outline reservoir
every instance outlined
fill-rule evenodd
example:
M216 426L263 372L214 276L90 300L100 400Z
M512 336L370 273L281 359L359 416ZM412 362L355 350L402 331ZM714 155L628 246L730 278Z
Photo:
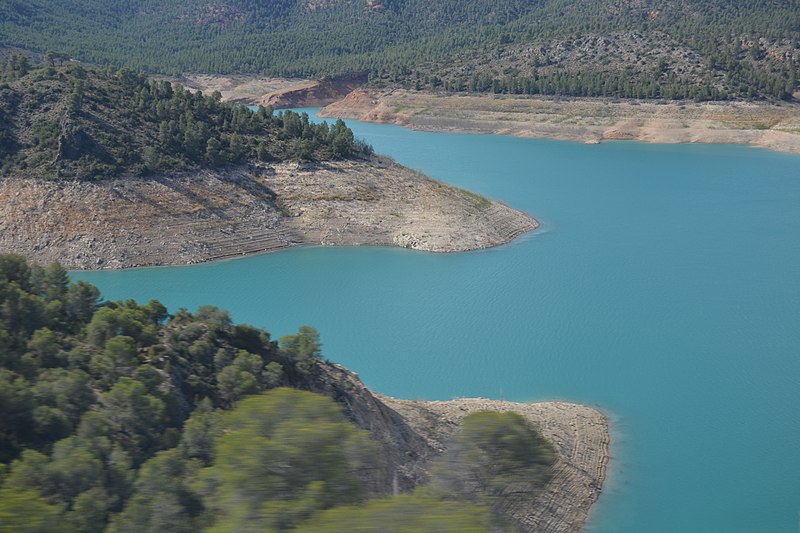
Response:
M608 482L586 529L594 533L797 532L800 507L800 157L737 146L705 145L655 145L615 141L597 145L496 136L424 133L393 126L347 121L354 131L382 153L433 177L505 202L538 218L542 228L500 248L457 254L436 254L391 248L303 248L194 266L75 273L73 277L97 284L106 299L160 299L171 311L211 304L230 310L234 320L266 328L276 338L309 323L320 331L324 356L358 373L367 385L380 393L403 398L432 400L479 396L518 401L561 399L599 407L611 417L613 458Z

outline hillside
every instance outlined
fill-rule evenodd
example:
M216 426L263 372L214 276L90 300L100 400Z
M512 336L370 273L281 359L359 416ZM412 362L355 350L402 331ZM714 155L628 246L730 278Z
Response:
M0 43L40 51L59 49L89 63L125 65L173 75L187 73L254 73L273 76L314 78L367 71L372 85L399 84L407 88L481 92L653 98L733 99L752 98L789 99L797 89L800 33L800 12L792 0L670 0L662 3L654 0L506 0L500 3L486 0L278 0L267 2L244 0L133 1L122 4L91 0L56 2L50 0L0 1Z
M0 465L0 530L21 533L117 533L217 531L348 531L356 520L365 532L450 531L485 533L514 524L522 531L579 531L602 487L608 456L608 424L594 409L563 403L515 404L476 399L426 403L395 400L374 395L350 371L322 360L319 334L307 325L275 342L267 331L232 322L227 312L210 306L170 314L159 302L100 302L98 289L85 282L70 283L65 270L55 263L46 269L13 255L0 255Z
M127 69L90 70L69 62L62 66L31 68L23 57L14 54L0 71L7 81L0 88L0 252L15 252L45 263L58 261L70 268L111 268L194 263L279 249L299 244L396 246L438 252L463 251L499 245L537 227L535 219L509 207L431 179L373 154L370 147L356 139L343 122L312 124L307 115L289 111L275 115L269 106L254 112L243 106L222 102L219 92L204 96L165 81L152 81Z
M145 176L158 173L225 167L250 161L325 160L371 155L370 148L354 140L352 132L340 121L332 126L311 124L307 116L289 112L275 116L270 108L261 107L256 113L243 106L222 102L219 92L207 96L164 81L153 81L128 69L89 69L60 57L47 59L54 65L32 66L25 56L11 55L0 63L0 167L5 176L95 180L124 175Z

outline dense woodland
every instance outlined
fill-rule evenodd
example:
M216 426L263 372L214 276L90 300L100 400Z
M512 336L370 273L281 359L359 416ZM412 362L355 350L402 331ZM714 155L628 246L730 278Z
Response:
M367 432L358 429L343 416L342 406L325 397L298 390L307 386L316 365L322 365L319 334L308 326L275 342L265 330L232 322L227 312L209 306L170 314L159 302L101 301L98 289L82 281L71 283L65 270L56 263L46 268L28 264L21 256L1 255L0 260L0 531L19 533L88 532L279 532L283 531L346 532L358 523L364 531L436 531L483 532L509 529L493 508L507 486L534 491L548 480L556 452L520 415L483 412L469 416L449 449L433 469L430 484L409 494L389 499L379 480L387 480L387 465Z
M307 115L289 111L275 114L271 108L260 107L255 112L244 106L221 102L219 93L205 96L166 81L156 81L129 69L89 69L69 60L64 54L45 54L43 65L33 66L26 56L12 54L0 62L0 169L4 175L58 178L100 179L123 174L145 175L157 172L186 170L204 167L217 167L249 161L334 159L369 156L372 148L354 138L353 133L341 120L332 125L311 123Z
M132 67L159 73L251 73L286 76L313 77L368 71L372 85L397 84L416 89L530 94L707 99L753 98L790 99L796 90L800 60L800 13L794 0L502 0L267 0L133 0L125 3L100 1L0 0L0 43L43 53L48 49L61 50L90 63Z

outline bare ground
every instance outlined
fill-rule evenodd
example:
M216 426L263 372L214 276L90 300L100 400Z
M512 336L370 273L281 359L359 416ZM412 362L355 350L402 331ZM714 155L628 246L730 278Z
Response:
M609 429L607 419L598 411L585 406L563 402L517 403L485 399L462 399L440 402L422 402L378 397L387 405L400 414L410 427L425 438L434 449L445 450L448 441L459 428L463 418L471 413L484 410L501 411L513 411L521 414L538 427L546 438L555 444L559 457L554 467L555 475L540 493L531 498L529 494L518 494L507 499L503 512L514 521L521 531L543 533L576 533L582 529L592 505L599 497L605 479L609 457Z
M262 78L246 75L214 75L195 74L169 80L196 90L200 90L205 94L210 94L215 91L220 91L223 100L253 105L269 105L277 109L308 107L321 107L338 101L367 81L366 74L356 74L319 80L272 78Z
M346 161L299 165L292 163L243 167L222 172L202 171L188 175L142 179L123 178L98 182L53 182L29 179L0 179L0 253L19 253L44 264L57 260L70 269L122 268L140 266L184 264L263 252L303 244L344 245L390 245L435 252L463 251L496 246L538 226L534 218L504 205L436 181L388 161L375 158L371 161Z
M555 445L558 455L553 477L544 488L537 492L518 492L504 496L501 512L518 526L520 531L532 533L577 533L583 529L590 509L601 493L610 459L609 448L610 435L608 421L600 411L585 406L563 402L515 403L479 398L427 402L395 399L373 393L363 385L357 375L338 365L319 363L314 368L315 375L308 384L308 389L332 397L342 404L346 415L359 427L369 431L382 450L393 477L387 483L377 483L374 493L379 496L398 489L405 493L428 482L431 467L451 443L452 437L459 431L463 417L480 410L513 411L521 414L539 428L543 435Z
M775 104L744 102L704 103L686 102L624 101L596 98L565 99L496 95L440 95L402 90L373 91L356 90L343 99L324 108L319 116L331 118L353 118L364 121L393 123L421 130L434 131L501 134L596 143L606 140L633 140L655 143L712 143L749 145L783 152L800 153L800 107L796 104Z
M170 81L176 82L186 87L196 90L200 90L207 95L215 91L220 91L223 100L255 105L261 103L271 94L311 87L315 86L318 82L312 80L279 78L264 78L248 75L234 75L188 74L180 78L170 78Z

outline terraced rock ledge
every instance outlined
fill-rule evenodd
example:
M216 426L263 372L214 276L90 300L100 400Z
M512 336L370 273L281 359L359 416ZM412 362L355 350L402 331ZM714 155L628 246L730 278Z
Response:
M309 389L332 397L342 404L348 417L362 429L368 430L381 447L394 474L394 482L400 491L408 491L427 482L429 470L433 463L446 449L455 433L460 429L463 418L471 413L484 410L517 412L537 426L545 437L555 445L558 455L553 477L543 489L537 492L513 492L503 496L502 514L517 526L518 531L533 533L578 533L583 529L592 506L599 498L606 478L610 455L610 437L608 420L600 411L583 405L561 402L515 403L481 398L458 399L447 401L424 401L402 400L376 394L365 387L357 375L338 365L321 363L315 366L315 377L309 381Z
M448 401L423 402L380 397L384 403L399 413L414 430L425 437L434 449L444 449L448 439L457 431L463 418L471 413L484 410L517 412L537 426L545 437L555 444L559 456L554 468L555 474L542 492L532 498L526 493L513 494L504 498L503 514L513 521L519 531L535 533L576 533L582 530L592 505L599 499L606 476L609 459L609 428L607 420L599 411L582 405L562 402L519 403L479 398L460 399Z
M262 252L305 244L340 245L391 245L434 252L456 252L500 245L539 226L532 217L500 203L436 181L382 158L367 161L259 164L222 171L203 171L177 176L109 179L97 182L56 182L28 179L0 179L0 253L18 253L43 264L58 260L69 269L98 269L195 263Z

